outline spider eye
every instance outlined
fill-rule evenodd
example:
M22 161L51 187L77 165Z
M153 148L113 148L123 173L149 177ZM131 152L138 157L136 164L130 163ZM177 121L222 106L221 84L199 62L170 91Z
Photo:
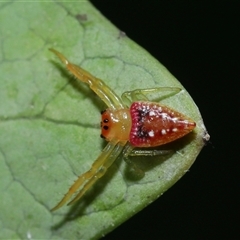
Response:
M102 111L101 122L101 134L103 137L103 138L107 139L109 138L109 134L111 134L112 125L111 114L109 110L104 110L106 111Z
M100 136L101 138L105 139L105 135L104 137L101 133Z
M104 130L108 130L110 128L107 126L103 126Z

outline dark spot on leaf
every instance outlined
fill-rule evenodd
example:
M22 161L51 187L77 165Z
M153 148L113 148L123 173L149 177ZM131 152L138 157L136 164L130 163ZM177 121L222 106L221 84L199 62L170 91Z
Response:
M86 21L87 21L87 14L77 14L76 16L77 20L81 22Z

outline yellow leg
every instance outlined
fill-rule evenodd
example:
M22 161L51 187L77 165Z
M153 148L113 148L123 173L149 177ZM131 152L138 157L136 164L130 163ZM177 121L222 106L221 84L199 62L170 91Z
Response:
M175 94L181 91L181 89L176 87L159 87L157 88L142 89L138 89L131 91L127 91L122 94L121 98L125 105L130 106L132 102L139 101L152 101L152 100L161 98L160 93L165 92L170 92L170 96L171 95ZM150 100L148 96L152 96ZM169 95L168 93L167 98ZM166 97L165 95L164 97Z
M84 186L81 190L75 197L73 200L68 203L69 206L81 198L88 189L100 178L105 174L108 169L113 163L115 161L122 151L124 146L123 144L118 143L112 150L110 153L110 157L108 154L108 157L101 167L100 168L89 180Z
M75 183L71 186L69 190L63 198L55 207L50 210L54 211L63 206L72 196L81 186L82 188L81 190L72 201L70 201L68 205L73 203L80 199L85 192L101 177L105 174L106 170L109 168L119 155L123 149L125 143L111 142L109 142L101 154L93 164L90 170L79 176Z
M90 88L103 100L108 107L114 110L117 109L124 108L122 101L115 93L115 92L110 89L103 81L95 77L80 67L68 61L64 55L54 49L50 48L49 50L51 51L58 56L61 61L65 64L67 69L79 80L85 83L89 84Z

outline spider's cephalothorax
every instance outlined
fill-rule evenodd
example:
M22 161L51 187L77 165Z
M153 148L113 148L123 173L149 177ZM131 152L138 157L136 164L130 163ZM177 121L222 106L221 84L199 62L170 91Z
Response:
M181 89L177 88L171 88L167 87L163 88L141 89L125 92L121 99L101 80L93 76L88 72L76 65L71 63L60 53L53 49L49 49L55 53L66 66L69 71L79 80L89 85L90 87L100 98L107 105L108 109L102 112L101 129L101 136L108 141L107 145L88 171L80 175L63 198L52 210L53 211L64 205L79 188L80 190L72 200L68 204L72 204L82 197L87 190L100 178L104 175L107 170L122 152L127 163L132 164L128 158L129 154L147 156L160 155L162 151L148 150L138 150L134 152L135 148L139 147L143 148L159 146L173 141L189 133L195 128L196 124L194 121L182 114L168 107L155 102L152 102L148 99L147 94L161 92L166 90L178 93ZM133 164L132 168L141 174L143 172ZM128 104L130 100L131 104Z
M126 109L112 110L108 109L102 112L101 129L101 137L105 138L108 142L114 139L118 139L120 141L128 141L130 132L131 124L131 118L130 114L129 109L125 108Z

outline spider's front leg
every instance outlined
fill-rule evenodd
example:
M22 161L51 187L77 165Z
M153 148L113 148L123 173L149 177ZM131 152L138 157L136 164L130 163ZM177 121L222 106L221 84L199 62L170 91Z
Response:
M88 189L100 178L105 174L107 170L112 164L123 150L125 143L110 141L104 149L101 154L93 164L90 170L79 176L75 183L70 187L68 192L67 192L63 198L56 206L51 209L51 211L54 211L63 206L72 196L80 187L82 187L81 189L75 197L68 204L68 205L72 204L81 198Z
M59 58L66 66L69 71L79 80L83 82L88 84L93 91L97 94L108 107L114 110L122 108L124 108L123 104L121 100L116 94L116 93L107 86L102 80L95 77L85 70L78 66L68 61L68 59L62 54L56 50L51 48L49 50L59 57Z

